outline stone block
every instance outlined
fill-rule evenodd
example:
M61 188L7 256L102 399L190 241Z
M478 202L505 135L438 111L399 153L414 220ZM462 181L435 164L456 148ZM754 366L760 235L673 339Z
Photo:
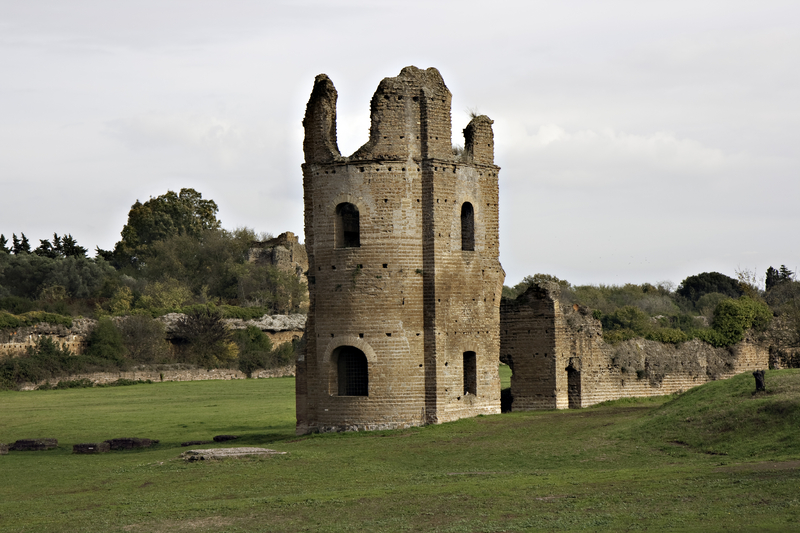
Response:
M57 439L46 438L44 439L19 439L9 448L14 451L40 451L52 449L57 447L58 443Z
M73 445L73 454L90 454L105 453L110 451L110 446L108 442L102 442L100 443L87 443L77 444Z
M9 446L7 444L1 443L0 444L0 455L4 455L8 454L9 450Z
M194 440L192 441L188 441L181 443L181 447L186 447L190 446L208 444L214 442L213 440Z
M144 438L118 438L116 439L111 439L103 441L109 445L111 450L126 450L138 448L146 448L158 443L160 441Z

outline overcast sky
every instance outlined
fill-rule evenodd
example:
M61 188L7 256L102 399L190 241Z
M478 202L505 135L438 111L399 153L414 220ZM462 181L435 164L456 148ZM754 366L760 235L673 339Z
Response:
M368 139L370 99L382 77L396 76L407 65L438 68L452 93L454 143L460 144L470 109L493 118L500 179L501 260L511 286L527 274L549 273L576 284L674 281L705 271L756 270L761 277L768 266L800 267L800 1L432 1L154 1L0 1L0 233L26 233L34 246L54 232L71 234L85 247L113 248L132 203L189 186L217 202L223 227L248 226L260 232L303 234L302 191L302 119L315 74L328 73L339 91L338 130L340 152L350 154Z

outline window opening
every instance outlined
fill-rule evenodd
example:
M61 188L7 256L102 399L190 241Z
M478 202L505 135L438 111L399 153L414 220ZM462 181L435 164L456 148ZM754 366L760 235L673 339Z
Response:
M469 394L476 395L477 391L477 370L476 353L472 351L463 352L463 367L464 389L464 394Z
M461 249L464 251L474 251L474 212L472 204L466 201L462 206L461 213Z
M359 212L357 207L350 203L341 203L336 208L336 248L360 247L360 231Z
M354 347L348 346L344 346L339 349L337 364L338 396L368 396L368 363L365 354L360 350Z

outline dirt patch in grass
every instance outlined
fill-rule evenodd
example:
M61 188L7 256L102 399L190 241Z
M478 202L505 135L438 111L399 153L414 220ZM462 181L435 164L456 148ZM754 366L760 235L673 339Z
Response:
M746 463L734 465L730 465L722 466L717 468L718 471L734 472L749 471L787 470L800 469L800 460L789 460L791 461L772 462L772 461L753 463Z

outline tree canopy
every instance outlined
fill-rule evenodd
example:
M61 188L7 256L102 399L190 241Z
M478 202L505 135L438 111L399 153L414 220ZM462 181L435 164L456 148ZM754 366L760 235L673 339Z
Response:
M718 293L723 294L731 298L738 298L744 293L738 280L717 272L706 272L697 275L686 277L675 292L695 304L703 295L711 293Z
M191 188L184 188L178 193L171 191L142 203L137 200L130 209L127 223L121 231L121 240L116 243L113 253L98 249L98 254L108 259L112 258L121 266L131 265L140 268L154 244L172 237L185 235L196 237L206 230L218 230L221 224L216 215L218 211L217 204L212 200L204 200L201 193Z

